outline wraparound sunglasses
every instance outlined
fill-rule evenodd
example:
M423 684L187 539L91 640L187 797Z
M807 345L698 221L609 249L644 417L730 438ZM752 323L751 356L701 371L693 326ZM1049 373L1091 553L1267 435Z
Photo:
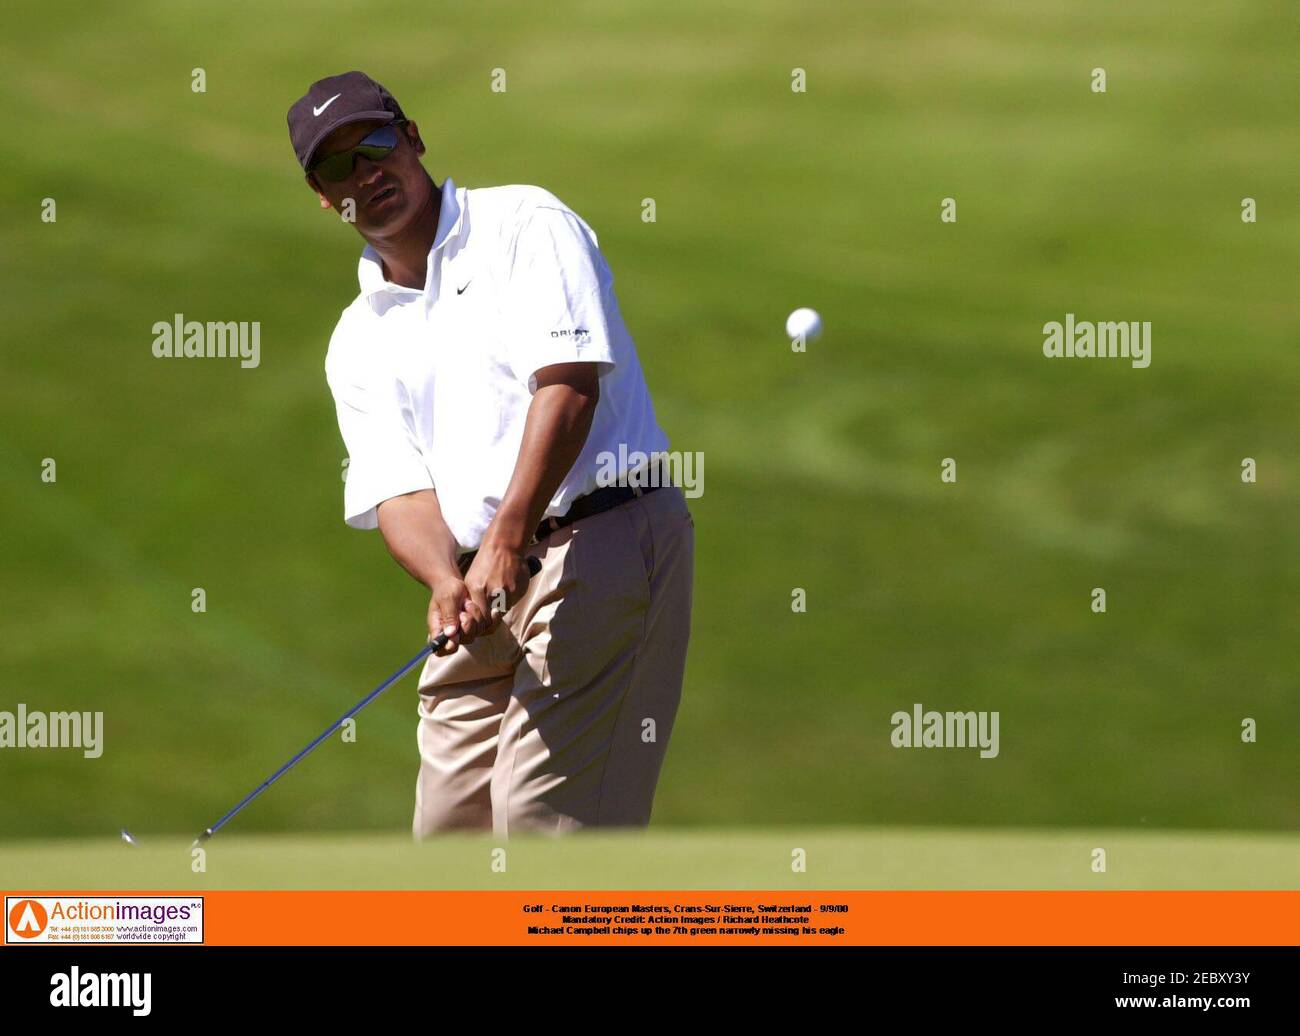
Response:
M338 182L345 180L352 172L356 156L361 155L372 161L379 161L387 157L397 147L400 137L397 129L407 121L398 119L373 131L352 148L329 155L313 165L309 172L325 181Z

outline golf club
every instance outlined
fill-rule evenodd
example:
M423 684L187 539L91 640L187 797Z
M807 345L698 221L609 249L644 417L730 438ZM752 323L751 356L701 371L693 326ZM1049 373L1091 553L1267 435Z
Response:
M339 718L212 825L204 830L194 841L192 845L200 845L208 840L256 798L335 732L349 719L357 714L371 702L433 653L445 646L449 639L446 634L440 634L432 639L396 671ZM525 561L530 579L540 571L541 563L537 558L529 556ZM124 829L122 838L130 844L136 844Z

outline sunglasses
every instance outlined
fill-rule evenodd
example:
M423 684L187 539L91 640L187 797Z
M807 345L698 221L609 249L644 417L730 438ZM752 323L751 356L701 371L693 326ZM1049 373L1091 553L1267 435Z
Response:
M361 155L372 161L379 161L387 157L397 147L400 137L397 129L407 121L398 119L375 130L350 149L329 155L313 165L309 171L320 179L331 182L339 182L348 178L352 172L356 156Z

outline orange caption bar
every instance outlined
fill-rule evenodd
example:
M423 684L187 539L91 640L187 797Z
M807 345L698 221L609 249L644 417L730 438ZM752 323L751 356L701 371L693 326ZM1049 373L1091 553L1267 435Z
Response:
M636 892L402 891L211 891L199 893L204 902L204 943L210 945L996 945L1295 945L1300 939L1300 891L857 891L689 892L657 890ZM80 893L41 891L39 897L75 896ZM196 895L133 891L131 895Z

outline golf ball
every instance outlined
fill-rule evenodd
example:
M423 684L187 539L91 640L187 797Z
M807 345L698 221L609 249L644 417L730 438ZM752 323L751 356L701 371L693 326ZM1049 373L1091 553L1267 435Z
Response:
M127 845L136 846L137 844L134 838L127 829L121 829L121 838Z
M802 337L806 341L815 340L822 332L822 320L819 314L811 308L802 307L793 311L788 317L786 323L786 332L788 337L793 339Z

